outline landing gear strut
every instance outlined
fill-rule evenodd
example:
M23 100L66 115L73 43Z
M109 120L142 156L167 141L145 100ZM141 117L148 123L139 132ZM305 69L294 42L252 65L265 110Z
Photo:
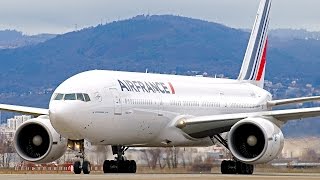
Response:
M115 158L115 160L105 160L103 165L103 169L104 173L136 173L136 162L132 160L126 160L125 155L124 157L125 151L129 148L127 147L126 147L118 145L119 146L112 146L112 149L113 155L117 155Z
M224 174L253 174L254 168L254 166L250 164L246 164L234 158L232 159L234 160L226 160L222 161L221 166L221 173ZM224 146L229 150L229 148L226 140L221 137L219 134L212 137L212 138L216 139L218 142Z
M79 155L76 155L76 157L82 159L79 161L75 161L73 165L73 170L75 174L81 174L81 170L84 174L90 174L91 170L91 165L89 161L85 160L84 144L84 140L75 141L69 140L68 143L69 148L73 149L74 150L79 150Z

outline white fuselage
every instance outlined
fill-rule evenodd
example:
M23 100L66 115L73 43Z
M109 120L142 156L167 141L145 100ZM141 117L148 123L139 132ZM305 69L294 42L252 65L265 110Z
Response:
M68 79L59 86L55 91L51 99L49 107L50 113L50 119L53 126L62 136L71 139L85 139L95 144L118 144L132 146L164 146L170 142L170 145L181 146L207 146L212 144L209 138L195 139L185 134L173 125L180 116L186 117L247 112L263 111L267 110L266 102L271 99L270 93L254 85L236 80L198 77L125 72L98 70L94 70L78 74ZM61 94L84 93L89 94L90 100L88 102L77 100L54 100L57 93Z

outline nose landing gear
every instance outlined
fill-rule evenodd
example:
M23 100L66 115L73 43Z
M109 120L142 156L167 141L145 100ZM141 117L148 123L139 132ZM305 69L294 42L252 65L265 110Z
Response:
M91 165L89 161L85 160L84 144L84 140L79 140L75 141L71 140L68 140L68 147L73 150L79 150L79 155L76 155L77 158L80 158L80 161L75 161L73 165L73 172L76 174L81 174L82 171L84 175L85 174L90 174L91 170Z
M133 160L127 160L125 156L124 155L126 150L128 150L128 147L118 145L116 146L112 146L112 149L113 155L116 155L115 160L105 160L103 164L103 172L106 173L136 173L137 165L136 167L136 162ZM91 170L91 165L89 161L85 160L84 144L84 140L68 140L68 147L73 150L79 150L79 154L75 156L81 160L79 160L74 162L73 166L73 170L74 174L81 174L82 171L84 175L85 174L90 174Z
M75 174L81 174L81 171L83 171L83 174L90 174L91 170L91 165L89 161L82 161L82 164L81 161L77 161L75 162L74 163L73 168L74 168L73 170Z

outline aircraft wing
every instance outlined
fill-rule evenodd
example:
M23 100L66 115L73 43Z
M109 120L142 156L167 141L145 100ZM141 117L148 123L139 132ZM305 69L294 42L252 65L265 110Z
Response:
M197 138L212 136L221 133L229 131L232 126L239 121L246 118L255 117L259 117L267 119L272 119L274 118L284 123L290 120L292 120L320 116L320 107L313 108L290 109L286 110L277 110L257 112L249 113L239 113L219 115L206 116L202 116L185 119L180 120L176 123L176 127L180 128L184 132L192 137Z
M293 98L288 99L284 99L268 101L267 103L268 107L270 107L284 105L296 103L301 103L315 101L320 101L320 96L313 96L309 97Z
M13 112L21 113L26 114L39 116L40 115L49 115L49 110L47 109L31 107L23 106L12 105L4 104L0 104L0 110L8 111Z

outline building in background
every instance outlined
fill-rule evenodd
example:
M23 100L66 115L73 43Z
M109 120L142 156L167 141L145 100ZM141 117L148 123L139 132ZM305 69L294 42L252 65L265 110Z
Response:
M17 130L18 127L24 122L32 118L32 116L30 115L22 115L18 116L14 116L14 117L7 120L7 127L11 130Z
M14 118L7 119L7 124L5 126L1 126L1 131L6 138L10 140L14 140L13 139L15 132L20 125L24 122L32 118L32 116L30 115L21 115L17 116L12 117Z
M306 137L304 138L292 138L286 139L284 143L284 147L282 151L282 158L287 159L294 159L304 161L312 161L319 162L320 160L320 138L318 137Z

